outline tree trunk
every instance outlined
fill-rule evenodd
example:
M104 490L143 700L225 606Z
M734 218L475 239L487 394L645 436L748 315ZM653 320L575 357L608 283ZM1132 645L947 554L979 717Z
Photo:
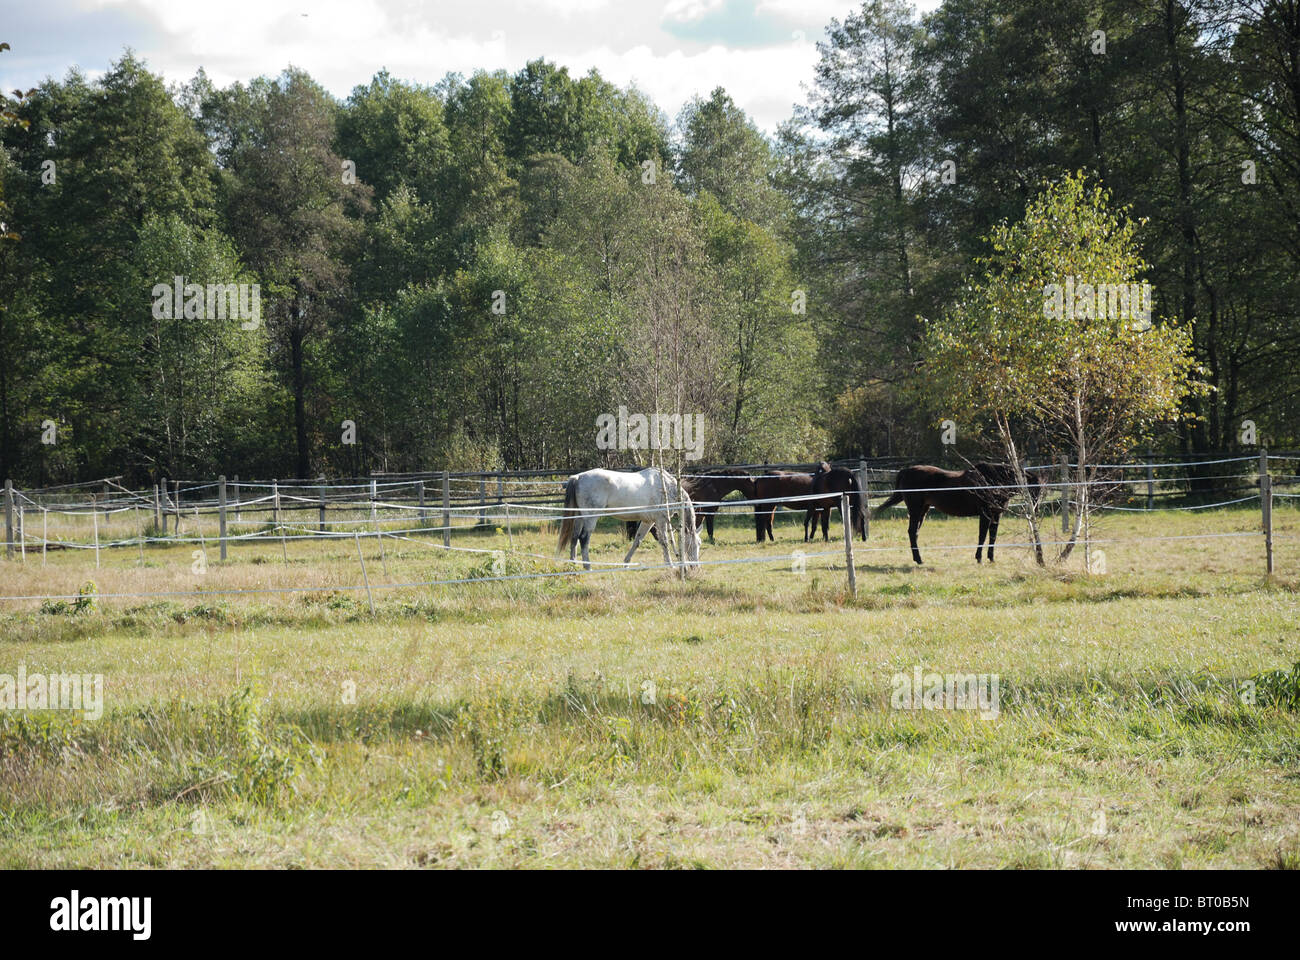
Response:
M299 479L308 479L310 463L305 402L304 332L300 325L295 325L290 334L290 343L297 457L296 474Z
M1027 517L1030 529L1031 539L1034 545L1036 563L1040 566L1045 566L1042 542L1037 517L1038 504L1029 492L1027 478L1016 446L1010 430L1010 425L1000 413L996 418L998 430L1018 483L1025 495L1027 504Z

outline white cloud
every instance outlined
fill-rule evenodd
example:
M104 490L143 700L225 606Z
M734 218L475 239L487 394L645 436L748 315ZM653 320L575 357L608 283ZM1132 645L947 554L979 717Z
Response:
M663 19L681 22L688 22L700 20L706 15L721 8L724 0L668 0L663 9Z
M718 9L722 0L669 0L665 3L614 3L609 0L486 0L429 4L402 0L220 0L216 3L176 3L171 0L54 0L59 10L48 13L49 36L57 36L68 6L119 13L108 22L120 24L78 41L78 48L44 58L18 75L15 62L0 61L0 82L9 87L34 85L47 74L60 77L75 63L94 76L130 46L169 81L187 80L201 65L218 85L278 73L291 64L306 70L338 97L385 68L400 79L434 84L448 72L470 73L477 69L517 71L526 61L543 55L580 76L593 67L619 86L635 83L672 117L694 95L706 96L715 86L723 86L760 127L772 131L804 97L801 85L811 80L819 24L852 8L849 0L762 0L758 11L808 24L806 39L762 46L722 41L708 44L669 33L664 24L706 16ZM44 31L40 4L28 7L28 18Z
M800 83L810 78L817 53L810 43L742 51L716 46L694 54L677 51L658 56L645 46L621 52L599 49L583 54L581 58L597 68L606 78L621 85L635 84L672 115L694 95L706 96L716 87L723 86L760 126L771 130L789 116L794 103L803 99Z

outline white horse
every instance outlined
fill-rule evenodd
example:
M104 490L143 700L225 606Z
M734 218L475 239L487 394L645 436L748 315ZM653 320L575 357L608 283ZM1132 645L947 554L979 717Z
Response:
M698 567L699 547L693 507L689 496L676 479L660 468L650 467L635 473L596 469L569 476L565 486L565 516L561 524L557 552L569 545L571 561L575 558L576 547L580 545L585 569L591 569L588 550L589 540L601 516L612 516L624 520L641 520L624 562L628 564L652 524L656 526L666 565L674 566L667 541L671 535L671 512L675 512L680 501L684 510L685 562L688 569ZM589 510L602 512L593 515L582 513Z

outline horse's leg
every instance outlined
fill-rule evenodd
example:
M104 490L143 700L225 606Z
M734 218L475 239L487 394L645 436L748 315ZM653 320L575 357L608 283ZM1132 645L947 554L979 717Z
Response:
M660 537L660 543L664 559L665 566L671 568L676 567L670 555L668 543L669 537L668 535ZM671 520L666 512L660 515L660 517L665 531L671 531ZM683 538L687 535L684 528L682 534Z
M642 520L639 525L633 540L631 547L625 557L624 564L630 563L632 556L638 548L646 533L650 528L651 524L647 521Z
M918 514L909 504L909 521L908 532L912 555L914 562L919 565L923 562L918 548L917 535L925 514L926 507L922 506Z
M584 527L581 538L581 551L584 568L588 572L591 568L589 553L589 545L594 526L594 523L592 527Z
M754 518L757 542L762 543L764 539L763 517L762 512L763 507L760 505L755 505L754 510Z
M995 511L990 520L989 530L988 557L990 563L994 563L994 550L1000 518L1000 511Z
M821 523L824 541L829 542L828 530L831 511L831 507L824 507L821 512ZM814 536L815 538L815 529Z
M982 561L983 545L990 526L990 520L987 514L981 513L979 516L979 533L977 549L975 555L978 564ZM992 544L990 541L990 561L992 558Z
M777 508L776 505L770 505L770 510L765 516L765 529L768 540L774 542L773 524L774 520L774 516Z
M715 515L713 512L704 515L703 519L707 529L709 541L712 545L714 542L714 527ZM699 527L699 524L697 520L697 531Z
M804 528L804 542L809 542L809 531L810 521L813 534L815 536L817 521L817 512L816 508L811 508L805 511Z

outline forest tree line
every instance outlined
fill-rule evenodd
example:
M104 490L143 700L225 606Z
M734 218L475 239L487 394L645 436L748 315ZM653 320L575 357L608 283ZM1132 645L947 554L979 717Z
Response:
M708 461L798 462L839 455L939 457L945 397L935 395L922 347L924 321L953 309L998 223L1017 220L1045 186L1079 170L1105 187L1131 221L1154 294L1154 323L1187 321L1204 390L1188 396L1182 416L1150 436L1154 450L1191 453L1241 447L1241 421L1254 420L1261 442L1295 444L1300 368L1294 359L1300 250L1300 6L1295 0L950 0L922 19L901 3L879 0L828 26L806 100L770 138L719 88L670 118L642 93L538 59L517 70L447 76L433 86L380 73L340 102L300 69L218 88L203 73L171 87L129 51L93 82L76 71L0 103L0 474L27 486L98 477L313 476L428 469L575 468L636 459L594 445L596 418L620 409L703 414ZM176 277L198 284L258 284L261 323L156 314L152 290ZM982 424L961 424L961 449L978 449Z

